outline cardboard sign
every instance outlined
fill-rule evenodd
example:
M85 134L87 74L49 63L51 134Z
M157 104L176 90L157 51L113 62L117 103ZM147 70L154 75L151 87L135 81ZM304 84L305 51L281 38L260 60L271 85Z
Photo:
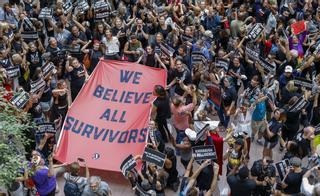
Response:
M192 64L200 64L198 63L206 64L207 60L203 53L201 52L192 52L191 57Z
M108 13L111 9L109 4L103 0L99 0L101 1L98 1L94 3L94 11L97 12L108 11Z
M80 13L84 13L85 11L89 10L90 7L87 1L86 0L82 0L77 3L77 8Z
M258 62L263 69L263 71L267 74L274 74L275 72L275 66L266 61L263 57L259 56Z
M297 35L305 31L306 31L306 27L305 22L304 20L296 22L292 24L291 23L291 28L294 35Z
M251 47L246 46L245 53L249 59L254 60L252 61L257 61L259 58L259 53L250 48Z
M310 80L304 79L306 78L297 77L295 78L294 79L294 85L298 87L304 87L309 90L311 90L313 85L313 82Z
M160 49L163 54L169 58L169 57L173 56L173 55L175 51L173 48L168 45L164 43L161 43L160 45Z
M63 5L64 14L66 15L71 12L73 8L73 4L70 2L63 4Z
M21 76L20 70L19 66L11 66L7 68L6 69L6 74L9 79L11 79L16 78Z
M164 164L166 157L166 155L165 154L155 150L151 148L146 147L143 154L142 159L143 160L154 164L162 168Z
M136 186L134 188L139 194L139 196L151 196L151 194L144 190L139 184L140 183L136 183Z
M217 159L217 155L215 150L215 146L213 145L210 145L206 146L196 146L192 147L192 150L196 161L206 160L208 159L212 160L216 160Z
M207 131L207 129L209 126L209 124L207 124L197 133L195 143L199 143L198 142L203 136Z
M264 29L263 25L261 23L257 23L257 24L253 26L251 30L249 32L247 36L248 36L248 38L252 40L253 41L254 41L258 38L259 38L262 33Z
M21 32L21 36L23 40L24 39L26 41L34 41L38 40L39 36L37 31L23 31L25 32Z
M229 61L225 59L220 58L216 58L215 61L215 66L220 69L223 68L226 72L229 68Z
M300 111L306 107L307 107L308 103L308 101L303 98L305 97L301 96L294 104L289 107L288 112L296 112Z
M276 169L281 180L283 180L286 174L286 169L290 167L290 161L287 159L281 161L277 163L275 163L275 165Z
M95 19L101 19L106 18L110 16L110 14L107 10L107 12L96 13L95 15Z
M53 13L53 9L51 8L46 7L42 8L38 17L40 19L52 19Z
M46 82L42 79L44 78L39 78L39 79L35 81L31 81L30 85L31 87L30 93L32 94L36 94L37 93L45 88Z
M122 163L120 166L120 169L123 175L126 176L127 176L127 172L133 169L137 165L136 161L132 155L130 154Z
M193 41L193 37L188 36L184 34L183 35L182 33L181 38L183 42L188 42L192 43Z
M51 62L45 64L41 67L43 75L44 78L48 77L51 73L51 72L55 67L53 63Z
M39 135L47 133L55 134L56 132L55 124L53 123L42 123L37 125L36 134Z
M22 89L9 101L19 109L23 109L30 99L30 98L29 94Z

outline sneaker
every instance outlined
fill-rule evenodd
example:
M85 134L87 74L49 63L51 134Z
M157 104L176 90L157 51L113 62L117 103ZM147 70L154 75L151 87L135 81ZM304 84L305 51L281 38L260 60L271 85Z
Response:
M259 145L263 145L262 139L258 139L257 142Z

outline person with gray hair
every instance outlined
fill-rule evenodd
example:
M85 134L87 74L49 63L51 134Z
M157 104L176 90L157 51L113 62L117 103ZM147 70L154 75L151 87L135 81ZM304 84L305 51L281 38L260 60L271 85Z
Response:
M88 180L86 185L82 194L82 196L110 196L112 195L111 190L109 186L106 182L102 181L100 177L98 176L91 176Z

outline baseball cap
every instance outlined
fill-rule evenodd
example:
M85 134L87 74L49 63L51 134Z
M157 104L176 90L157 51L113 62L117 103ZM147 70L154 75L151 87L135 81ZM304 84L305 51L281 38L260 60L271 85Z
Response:
M301 165L301 159L297 157L294 157L290 159L290 164L295 167L300 167Z
M285 67L285 71L283 72L288 73L292 73L293 72L293 68L289 65L288 65Z
M191 141L195 141L196 139L197 133L193 130L189 128L188 127L185 131L185 133L187 136Z

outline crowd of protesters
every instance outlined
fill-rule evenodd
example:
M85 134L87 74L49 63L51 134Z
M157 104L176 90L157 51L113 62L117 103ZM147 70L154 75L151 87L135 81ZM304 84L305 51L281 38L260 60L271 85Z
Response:
M126 61L167 70L167 86L154 86L154 94L158 98L153 102L148 131L154 131L156 140L148 141L149 147L166 154L166 159L163 168L144 161L141 170L133 170L126 174L136 195L165 195L165 189L172 189L176 195L190 196L203 195L220 195L226 187L230 195L320 195L320 140L319 136L320 110L319 102L320 84L320 2L316 0L185 0L117 0L111 1L73 0L4 0L0 13L0 61L1 95L9 101L14 94L26 92L30 99L20 109L31 114L34 123L54 122L61 125L71 104L94 70L100 59ZM84 160L80 158L70 165L54 165L53 156L57 135L48 133L29 137L35 141L33 149L28 149L30 165L24 169L23 177L18 177L16 181L22 183L31 195L54 195L59 191L64 191L65 195L111 195L111 188L97 176L90 176ZM214 145L218 155L216 160L195 161L192 151L193 146ZM290 160L282 180L275 166L274 154L280 154L283 160ZM263 151L258 160L252 160L252 142L262 146ZM65 187L57 187L56 175L64 172ZM254 39L250 33L258 24L263 29ZM218 187L219 175L226 175L226 182ZM86 177L79 176L80 165L86 168ZM179 161L183 167L184 175L178 174ZM197 133L206 130L201 138L197 140ZM47 9L52 10L49 16L43 13ZM141 155L134 155L137 161L142 160ZM229 147L223 152L223 143Z

